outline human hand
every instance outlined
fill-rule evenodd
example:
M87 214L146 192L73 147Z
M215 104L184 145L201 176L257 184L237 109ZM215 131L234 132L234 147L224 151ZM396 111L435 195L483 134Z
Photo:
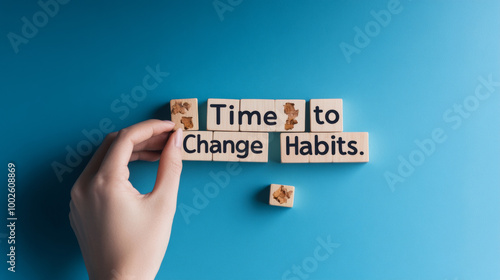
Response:
M72 188L71 195L69 219L78 241L90 279L153 279L158 271L167 248L176 207L177 194L182 166L182 129L171 133L174 125L171 121L148 120L108 135L94 155ZM129 179L128 163L136 160L159 161L156 182L152 192L144 195L140 194L132 185Z

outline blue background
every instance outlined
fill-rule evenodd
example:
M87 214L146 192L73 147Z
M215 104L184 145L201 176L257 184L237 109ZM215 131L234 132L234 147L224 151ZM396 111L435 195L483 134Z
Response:
M500 86L478 105L460 124L445 121L442 114L472 98L481 76L500 81L500 1L401 1L402 10L358 53L353 53L349 64L338 45L342 42L354 45L355 26L362 28L374 18L369 11L387 9L387 1L245 1L219 16L211 1L70 1L15 53L6 34L13 32L20 35L23 15L32 20L32 15L41 9L35 1L3 0L0 5L0 64L2 166L13 160L17 166L17 273L7 273L7 228L0 226L0 279L87 279L86 269L68 221L69 190L90 156L59 181L50 165L54 162L65 163L67 145L74 149L85 137L81 130L96 129L103 118L110 118L116 130L150 118L169 118L166 105L170 99L196 97L200 100L201 129L205 129L206 98L344 98L344 130L370 132L370 162L365 164L279 164L279 134L271 134L269 163L241 163L237 167L240 171L206 206L187 218L177 211L169 246L157 279L281 279L286 271L312 258L319 238L341 244L307 276L311 279L500 279L500 243L500 129ZM192 207L196 190L203 192L204 186L215 181L209 174L226 170L226 162L184 162L178 204ZM442 128L447 137L414 171L391 189L384 176L387 171L398 175L399 155L406 159L418 148L414 141L429 138L435 128ZM148 65L171 73L124 117L110 108L112 103L141 83ZM296 186L296 199L293 209L267 206L267 187L271 182ZM151 191L158 163L133 163L131 181L142 192ZM1 187L0 209L5 217L7 188Z

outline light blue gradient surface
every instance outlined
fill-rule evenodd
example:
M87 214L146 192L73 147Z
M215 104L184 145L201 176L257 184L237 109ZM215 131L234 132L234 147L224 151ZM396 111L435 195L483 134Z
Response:
M17 166L17 273L7 273L7 239L0 238L0 279L87 279L86 269L68 220L69 190L90 156L59 182L51 166L54 161L65 163L66 146L74 148L85 138L81 131L97 128L100 120L110 118L116 130L152 117L169 118L164 107L170 99L197 97L200 102L201 129L205 128L206 98L342 98L344 102L344 130L370 132L370 162L366 164L279 164L279 134L272 134L268 163L240 163L241 170L199 213L186 219L178 208L168 249L157 279L281 279L292 266L310 262L320 238L340 244L328 258L306 273L309 279L500 279L500 245L500 87L496 87L455 130L442 114L473 95L481 77L500 81L500 2L493 1L401 1L402 10L348 63L338 45L342 42L353 44L356 26L361 28L374 19L370 12L386 9L388 1L244 1L219 17L211 1L70 1L32 38L15 53L7 37L8 32L21 33L23 15L30 19L40 8L35 1L8 1L0 3L0 90L2 166L13 160ZM429 138L436 127L444 131L446 139L413 173L391 190L384 177L385 172L398 173L399 155L407 158L417 147L414 141ZM185 162L177 203L193 207L194 192L215 181L209 174L226 170L227 162ZM147 65L171 73L123 118L111 109L112 102L141 84ZM296 186L296 200L292 210L265 205L265 188L270 182ZM142 192L150 191L155 179L157 163L133 163L131 181ZM6 179L0 195L0 211L6 215ZM303 279L290 273L286 279ZM7 234L5 226L0 226L0 234Z

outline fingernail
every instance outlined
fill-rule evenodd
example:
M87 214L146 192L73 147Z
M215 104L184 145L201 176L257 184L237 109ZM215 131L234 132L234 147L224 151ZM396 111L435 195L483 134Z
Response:
M169 120L162 120L165 122L172 125L175 125L174 122L173 122Z
M176 147L180 148L182 147L183 137L183 132L181 128L178 128L176 132L175 139L175 143L174 143Z

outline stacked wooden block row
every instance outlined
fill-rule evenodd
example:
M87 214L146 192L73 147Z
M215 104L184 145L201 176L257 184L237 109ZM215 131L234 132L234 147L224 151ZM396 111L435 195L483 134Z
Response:
M183 160L268 162L268 132L283 132L280 137L281 151L281 163L333 162L368 162L369 158L368 139L368 132L343 132L343 120L342 99L310 99L310 132L305 132L306 112L306 100L234 99L207 99L207 131L199 131L198 103L196 98L171 100L170 104L172 121L176 124L176 128L185 129L183 146L184 150Z

